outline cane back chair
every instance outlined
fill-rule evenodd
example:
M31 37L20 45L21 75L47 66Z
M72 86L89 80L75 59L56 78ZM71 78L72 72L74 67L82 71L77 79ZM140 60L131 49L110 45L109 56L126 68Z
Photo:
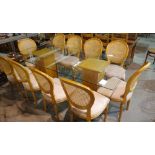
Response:
M24 59L25 58L26 59L27 58L33 54L33 52L37 50L37 46L34 40L33 40L29 38L25 38L25 39L18 40L18 48Z
M59 120L58 114L57 105L65 101L66 100L66 96L64 91L61 85L61 83L59 79L57 78L53 78L46 74L42 72L35 68L30 68L36 79L38 83L43 96L44 109L46 112L46 101L50 103L54 106L54 110L57 118Z
M143 73L142 72L146 70L150 65L150 63L146 63L138 69L133 75L131 75L127 82L126 82L115 77L113 77L107 81L107 83L111 81L113 79L114 81L118 81L118 85L113 89L109 89L105 87L102 87L98 88L97 92L109 98L110 98L110 100L115 102L119 104L120 104L120 109L118 117L118 121L121 121L121 118L124 105L127 104L126 110L130 109L129 108L129 106L133 92L137 84L139 76Z
M64 57L64 58L59 64L65 67L66 68L68 68L72 70L72 75L74 80L74 69L77 64L80 60L79 58L80 54L80 53L82 50L82 38L80 36L76 35L72 35L68 38L66 46L66 50L68 54L68 55Z
M83 85L77 82L63 78L60 78L61 82L67 97L67 99L69 103L69 108L71 113L74 114L79 117L88 121L90 121L95 118L102 114L104 111L105 113L104 121L105 119L106 121L107 114L108 104L110 100L106 97L96 92L91 90L90 88Z
M107 78L116 77L118 77L120 79L125 80L125 71L126 71L123 67L125 61L128 55L129 49L128 45L125 41L121 40L116 40L111 42L107 45L106 52L107 58L110 63L111 63L105 70L105 74Z
M5 73L10 84L12 91L13 89L13 88L14 83L17 87L18 91L20 91L20 89L18 81L20 81L20 79L17 73L17 72L14 71L13 68L10 63L8 59L10 58L5 57L5 58L1 56L0 57L0 64L1 70Z
M25 91L26 97L27 95L27 91L31 92L34 100L34 104L36 108L37 104L37 99L35 93L36 92L40 91L39 85L38 84L35 78L30 69L22 65L15 61L11 60L8 61L11 63L11 64L14 70L15 71L16 71L20 79L18 82L21 82L23 85Z
M85 58L94 58L99 59L101 56L103 49L103 45L101 40L97 38L91 38L87 40L86 40L84 44L84 50Z

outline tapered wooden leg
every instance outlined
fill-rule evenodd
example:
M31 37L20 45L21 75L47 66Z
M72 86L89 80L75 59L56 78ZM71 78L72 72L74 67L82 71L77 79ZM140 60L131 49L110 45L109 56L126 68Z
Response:
M127 110L129 109L130 101L130 99L127 103L126 111Z
M75 80L75 72L73 68L72 71L72 79Z
M153 63L154 65L155 62L155 57Z
M47 110L46 105L46 101L44 97L43 98L43 109L46 113L46 108Z
M70 121L73 122L74 120L74 115L72 111L70 111Z
M58 110L57 111L57 106L58 105L54 104L54 111L56 116L56 120L59 121Z
M24 96L26 101L28 102L29 100L27 92L28 91L24 89Z
M104 111L104 123L106 121L109 109L109 107L108 105Z
M37 99L35 94L32 90L32 94L34 101L34 106L36 109L37 105Z
M149 52L148 50L145 58L145 61L143 62L146 62L149 54Z
M122 121L121 120L123 109L123 103L120 104L120 109L118 117L118 122Z

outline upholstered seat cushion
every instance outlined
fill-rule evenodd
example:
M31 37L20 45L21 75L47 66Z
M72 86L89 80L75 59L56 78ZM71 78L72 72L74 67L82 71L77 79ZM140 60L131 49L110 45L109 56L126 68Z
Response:
M67 67L71 67L78 63L79 62L79 58L74 56L68 56L60 62L60 64Z
M56 52L55 55L55 60L57 61L63 58L64 56L64 55L58 52Z
M109 88L99 87L97 91L97 92L111 99L111 100L121 102L123 98L121 97L124 95L126 87L126 82L121 80L120 82L114 90L108 89ZM131 99L132 95L132 92L128 94L127 97L127 101Z
M39 91L40 89L38 83L35 78L33 74L30 69L26 67L26 68L28 72L30 77L30 81L32 85L33 90L35 91ZM23 82L23 85L26 90L31 91L30 87L28 82Z
M108 79L112 77L116 77L122 80L125 80L125 74L126 70L122 67L118 65L111 64L109 65L105 68L105 75L107 78Z
M59 103L63 102L67 99L64 91L61 84L60 80L57 78L53 78L55 79L51 79L53 80L54 88L54 94L56 103ZM49 102L53 102L50 94L47 94L43 92L42 93L45 99Z
M102 114L102 113L105 109L109 103L110 99L94 91L94 93L93 91L95 99L94 103L91 108L91 119L95 119L96 118L101 114ZM86 110L81 110L77 108L73 107L72 108L73 113L74 113L81 118L86 119L87 117L87 115Z

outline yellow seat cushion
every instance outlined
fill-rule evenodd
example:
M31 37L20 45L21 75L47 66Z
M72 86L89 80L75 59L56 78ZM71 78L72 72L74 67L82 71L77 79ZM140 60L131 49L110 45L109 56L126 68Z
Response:
M94 91L94 93L93 91L95 99L94 103L91 108L91 119L95 119L96 118L103 113L103 112L109 103L110 99ZM83 119L86 119L87 118L87 114L86 112L88 111L84 110L83 110L73 107L72 108L73 113L74 113L78 116Z
M118 65L111 64L109 65L105 68L105 75L107 78L108 79L114 77L116 77L122 80L125 80L125 74L126 70L122 67Z
M60 103L65 101L66 100L67 100L66 96L61 84L60 80L57 78L53 78L55 79L52 79L54 86L54 94L56 103ZM50 94L47 94L43 92L42 93L46 101L47 100L48 102L52 102L53 103L52 99Z

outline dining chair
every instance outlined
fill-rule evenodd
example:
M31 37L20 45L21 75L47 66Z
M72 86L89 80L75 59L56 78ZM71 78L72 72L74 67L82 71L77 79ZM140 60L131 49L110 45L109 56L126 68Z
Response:
M34 101L35 108L37 105L37 98L35 94L36 92L40 91L39 85L38 84L34 76L29 68L24 66L17 62L10 59L9 60L9 61L14 69L14 72L18 72L17 73L19 77L19 81L18 82L22 83L23 86L25 91L25 94L28 100L27 91L32 93L32 94Z
M99 87L97 91L99 93L109 98L110 98L111 101L115 102L120 105L119 110L118 121L122 121L121 120L123 109L123 108L126 104L126 110L130 109L129 108L130 103L133 93L134 90L137 84L139 76L143 73L142 72L146 70L150 65L150 63L145 63L144 65L139 68L136 72L131 75L127 82L123 81L116 77L112 77L111 79L108 79L106 85L110 85L113 86L117 83L116 87L110 89L105 86Z
M128 45L125 41L121 40L114 40L116 41L112 41L107 45L106 52L107 58L110 63L110 65L108 65L105 69L105 75L107 79L113 77L117 77L122 80L125 80L125 74L126 70L123 68L124 64L125 61L128 55L129 49Z
M13 88L13 84L15 84L19 90L18 80L19 82L20 80L20 79L16 72L13 71L13 68L10 63L7 57L4 57L0 56L0 62L1 70L5 73L10 84L11 88Z
M62 33L59 33L55 34L55 35L52 41L52 43L53 47L59 49L59 52L55 52L55 59L56 61L63 57L63 56L65 53L65 35Z
M109 33L95 33L95 37L98 38L102 41L103 45L103 47L106 47L108 44L110 40L110 36Z
M147 51L147 53L145 59L145 63L147 60L148 56L153 57L154 58L153 65L155 62L155 48L149 48Z
M68 68L72 70L72 74L74 78L74 67L80 60L79 58L80 54L81 50L82 52L82 38L80 36L76 35L73 35L69 37L67 41L66 48L68 55L64 57L65 58L61 61L60 62L59 64L65 67L66 68Z
M84 44L84 52L86 60L88 58L94 58L99 59L101 57L103 49L103 45L101 40L97 38L91 38L87 40L86 40Z
M58 114L57 105L65 101L66 101L66 96L61 84L60 80L57 78L53 78L46 74L42 72L35 68L30 68L36 79L39 85L40 89L42 93L44 106L44 110L46 111L46 101L50 103L54 106L54 110L56 115L57 120L59 120Z
M74 81L63 78L60 78L61 82L67 97L67 99L69 103L69 108L71 119L72 121L73 115L73 114L79 117L88 121L90 121L96 118L102 114L103 112L105 113L104 117L104 121L106 121L108 110L109 98L106 97L94 91L93 91L88 87L87 87L84 85Z
M29 57L33 54L33 52L37 50L37 46L34 40L33 40L29 38L25 38L25 39L18 40L18 48L24 59L28 58Z
M119 39L123 40L127 42L128 40L129 34L127 33L112 33L111 35L111 39L112 41L117 40L121 40Z

